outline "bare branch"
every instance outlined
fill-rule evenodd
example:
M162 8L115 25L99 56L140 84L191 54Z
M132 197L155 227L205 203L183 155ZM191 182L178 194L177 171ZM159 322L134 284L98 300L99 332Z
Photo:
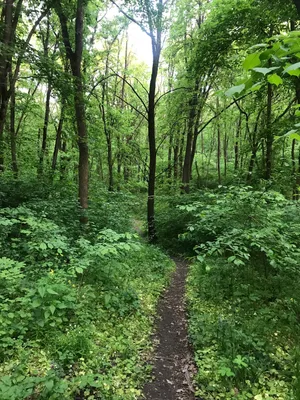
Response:
M118 8L118 9L123 15L131 21L133 22L141 28L143 32L147 34L150 38L152 38L151 33L147 31L141 23L140 23L134 18L128 14L113 0L110 1Z
M286 109L283 112L283 113L278 116L273 122L273 123L277 123L289 110L293 104L297 99L296 96L288 105Z
M218 113L216 114L205 123L197 133L198 136L213 120L219 117L219 116L233 105L237 103L235 102L241 100L244 98L248 96L253 93L248 93L244 95L237 99L236 99L228 105Z
M166 95L174 92L180 90L189 90L193 88L190 87L178 87L180 88L171 89L168 91L164 93L156 100L155 105L156 106L157 104L161 99L162 98Z
M128 102L120 96L119 97L116 93L115 95L116 97L121 100L125 102L124 103L131 107L133 109L145 119L148 121L148 119L146 115L144 114L133 105L132 104Z
M134 93L139 99L143 105L147 113L148 113L148 108L145 103L141 96L139 95L131 83L127 81L127 79L121 76L117 73L111 68L110 69L114 72L115 76L116 76L120 78L122 80L131 88Z

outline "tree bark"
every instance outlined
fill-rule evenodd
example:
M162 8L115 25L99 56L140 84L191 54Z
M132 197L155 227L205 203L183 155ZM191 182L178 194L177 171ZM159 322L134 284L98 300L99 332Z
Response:
M268 84L267 91L267 105L266 126L266 164L265 179L268 180L271 178L272 170L273 144L272 122L272 120L271 122L272 110L272 86L269 82Z
M218 116L217 121L217 163L218 179L218 183L221 184L221 135L220 120ZM219 113L219 99L217 96L217 113Z
M58 153L61 148L61 142L62 134L64 119L64 106L65 108L64 102L61 107L61 112L59 121L56 133L55 147L54 148L52 160L52 172L54 173L56 169L57 165Z
M189 103L190 108L189 115L187 131L186 145L184 161L183 169L182 174L182 189L185 193L189 193L190 189L191 163L192 165L192 151L193 129L196 116L196 109L198 102L198 81L195 86L195 91Z
M239 169L239 142L240 138L241 128L242 118L240 113L237 125L235 140L234 152L235 158L234 169L237 170Z
M79 161L79 202L82 210L82 214L80 221L85 225L88 221L87 215L88 203L88 195L89 165L88 160L89 156L88 147L88 139L86 123L86 117L84 95L84 86L82 72L83 33L84 19L84 0L77 0L77 5L75 25L75 51L72 50L67 22L67 18L63 11L60 0L54 0L54 7L59 18L62 32L63 40L67 57L70 63L73 79L74 96L76 121L78 137Z
M43 128L42 143L39 160L38 173L39 176L43 175L44 167L44 160L46 152L47 144L47 138L49 121L50 111L50 102L52 89L49 83L48 86L46 96L45 108L44 121Z
M18 171L17 154L16 139L15 118L15 108L16 104L15 97L15 89L13 86L11 94L10 107L10 131L11 151L11 166L15 179L19 178L18 177Z
M150 242L155 242L157 238L156 234L155 219L155 185L156 163L156 143L155 120L155 101L156 83L158 72L159 61L161 48L159 43L159 45L152 40L153 56L152 70L150 84L149 88L148 107L148 130L149 152L150 159L149 162L148 193L147 211L148 231L148 237Z

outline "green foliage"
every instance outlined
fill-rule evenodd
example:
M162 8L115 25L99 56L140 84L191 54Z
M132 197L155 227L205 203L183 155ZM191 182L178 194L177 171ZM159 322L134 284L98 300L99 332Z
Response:
M299 320L300 300L298 287L300 282L299 267L300 255L299 218L297 205L285 200L283 196L275 192L256 192L248 188L220 188L218 192L208 192L203 200L181 207L184 211L189 210L194 218L183 237L199 241L195 249L198 255L190 273L188 288L188 295L190 307L190 333L195 347L197 363L199 370L196 380L199 385L198 394L208 399L265 399L296 399L297 384L295 377L300 356L294 351L300 330Z
M130 206L134 206L134 199L124 194L117 194L109 199L96 214L96 207L100 203L95 202L95 212L91 217L90 227L82 233L78 226L75 204L60 195L51 200L32 201L16 208L4 208L0 209L0 324L0 398L4 400L21 400L27 398L48 399L72 399L78 395L91 399L103 398L110 399L137 399L140 394L140 387L148 373L145 357L151 347L150 338L156 302L173 266L160 251L142 244L135 234L121 230L123 226L130 226L130 215L124 199L131 199ZM110 229L113 223L118 231ZM120 221L113 221L120 216Z

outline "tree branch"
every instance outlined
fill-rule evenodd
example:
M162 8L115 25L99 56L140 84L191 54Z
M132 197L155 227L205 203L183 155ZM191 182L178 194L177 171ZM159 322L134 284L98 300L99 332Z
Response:
M297 99L296 96L289 104L285 110L284 109L283 113L278 116L273 122L273 124L278 122L289 110L293 104Z
M155 105L156 106L157 104L161 99L162 98L166 95L174 92L180 90L189 90L193 88L189 87L178 87L180 88L171 89L164 93L156 100Z
M28 34L27 38L22 48L16 63L15 71L13 77L11 81L11 85L15 85L16 82L19 74L20 68L23 58L24 54L37 27L43 18L47 15L49 9L45 9L40 16L36 21Z
M152 38L151 33L146 30L141 23L140 23L134 18L128 14L113 0L110 1L118 8L118 9L123 15L131 21L133 22L140 27L143 32L147 34L150 38Z
M128 102L120 96L116 94L115 95L116 97L121 100L124 101L125 105L126 104L132 108L145 119L148 121L148 119L146 115L144 114L134 106L130 103Z
M213 120L219 117L219 116L233 105L236 104L236 101L239 101L251 94L253 93L248 93L244 95L237 99L236 99L228 105L218 113L216 114L204 124L201 128L197 133L198 136Z
M74 59L75 53L73 52L70 40L68 28L66 15L64 14L60 0L55 0L54 3L54 7L59 18L61 26L63 42L66 50L67 56L71 62Z
M113 72L115 75L116 76L120 78L122 80L131 88L134 93L139 99L143 105L147 113L148 113L148 108L145 103L141 96L139 95L135 89L131 84L131 83L126 80L127 79L121 76L117 73L113 71L114 70L110 68Z

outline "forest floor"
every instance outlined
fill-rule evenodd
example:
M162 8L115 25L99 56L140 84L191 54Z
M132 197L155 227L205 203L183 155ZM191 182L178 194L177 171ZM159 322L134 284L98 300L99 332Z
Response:
M154 377L153 381L146 384L143 392L146 400L193 400L195 399L192 381L195 370L192 353L189 346L187 328L187 324L185 304L185 285L188 268L188 264L184 260L178 259L174 259L176 266L176 270L173 275L170 285L159 302L157 311L158 313L156 332L154 336L155 350L153 365L154 369L153 371Z

